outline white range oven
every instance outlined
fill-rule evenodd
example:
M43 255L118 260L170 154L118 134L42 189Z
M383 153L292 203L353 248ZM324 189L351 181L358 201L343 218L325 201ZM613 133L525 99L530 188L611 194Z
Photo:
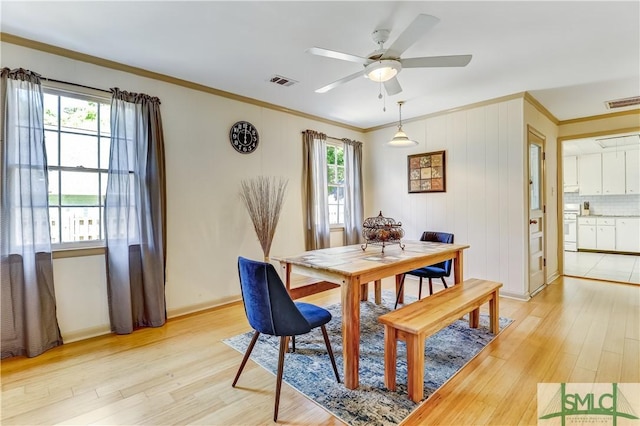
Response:
M564 251L577 251L577 218L580 212L580 204L565 204L563 213L564 231Z

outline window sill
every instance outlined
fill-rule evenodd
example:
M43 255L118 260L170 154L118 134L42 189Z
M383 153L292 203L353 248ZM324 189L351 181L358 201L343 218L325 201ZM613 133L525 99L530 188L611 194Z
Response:
M330 232L333 232L344 231L344 226L342 225L333 225L331 226L330 227Z
M52 255L53 259L71 258L78 257L90 256L103 255L107 252L105 247L95 247L75 248L68 248L54 249Z

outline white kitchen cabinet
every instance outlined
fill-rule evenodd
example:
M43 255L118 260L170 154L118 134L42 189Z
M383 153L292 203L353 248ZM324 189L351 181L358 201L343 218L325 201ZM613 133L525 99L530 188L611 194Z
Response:
M606 152L602 154L602 195L608 195L625 194L625 151L619 151L617 152Z
M597 236L596 232L597 227L595 218L579 217L578 220L578 234L577 243L578 249L588 249L593 250L597 249Z
M578 156L565 156L563 159L563 184L565 188L570 187L574 187L574 188L578 186Z
M578 218L578 232L577 245L578 249L640 253L640 217L596 217L582 216Z
M596 247L598 250L615 251L616 249L616 223L615 218L604 218L598 217L596 224Z
M602 154L587 154L578 157L578 168L579 194L582 195L602 195Z
M626 167L626 194L640 194L640 150L627 150L625 154L626 154L625 163Z
M640 218L633 217L635 218L617 218L615 227L616 233L616 251L631 252L640 252Z

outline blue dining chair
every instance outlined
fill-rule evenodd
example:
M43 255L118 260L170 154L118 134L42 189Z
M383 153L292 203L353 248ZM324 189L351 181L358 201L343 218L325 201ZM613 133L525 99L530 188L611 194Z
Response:
M325 325L332 319L331 313L325 309L312 304L300 302L294 302L291 298L275 269L270 263L261 262L239 257L238 262L238 267L242 296L246 315L250 325L255 331L232 385L234 388L240 376L261 333L280 337L278 366L274 413L274 421L277 421L284 362L284 355L287 350L289 338L307 333L320 326L336 379L340 383L339 375Z
M394 308L395 310L397 308L398 300L403 288L405 276L410 275L419 277L419 294L418 299L421 299L423 278L427 278L429 283L429 292L431 296L433 294L432 279L437 278L441 279L445 288L448 288L447 284L444 278L450 276L452 265L452 260L450 259L443 262L410 271L402 275L401 283L398 291ZM450 233L424 231L420 239L422 241L427 241L453 244L454 240L454 235Z

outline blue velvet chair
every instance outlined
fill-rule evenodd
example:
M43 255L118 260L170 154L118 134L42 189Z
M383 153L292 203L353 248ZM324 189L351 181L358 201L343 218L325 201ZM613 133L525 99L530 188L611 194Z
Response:
M398 300L403 288L405 276L410 275L419 277L419 295L418 299L421 299L423 278L427 278L429 283L429 292L431 296L433 294L432 279L437 278L441 279L445 288L448 288L447 284L444 278L450 276L452 265L452 261L450 258L449 260L436 264L410 271L403 275L396 299L394 309L397 308ZM424 231L420 239L422 241L427 241L453 244L454 240L454 235L450 233Z
M261 333L280 337L280 341L277 378L274 413L274 421L277 421L284 362L284 355L288 347L288 340L298 335L305 334L320 326L337 381L340 382L339 375L325 325L330 321L332 317L329 311L312 304L300 302L294 302L291 298L275 269L271 264L238 257L238 267L242 296L246 315L249 323L255 332L246 352L232 385L235 386L252 351L257 340Z

